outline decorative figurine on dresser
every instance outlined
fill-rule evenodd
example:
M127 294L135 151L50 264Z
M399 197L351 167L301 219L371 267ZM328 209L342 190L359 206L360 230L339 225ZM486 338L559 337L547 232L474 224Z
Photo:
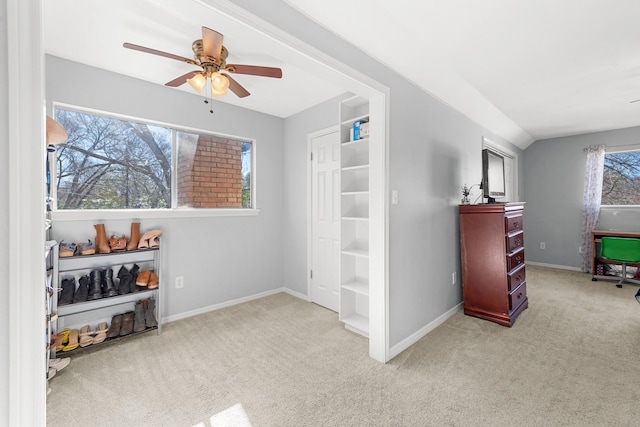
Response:
M524 202L494 203L470 205L459 205L459 216L461 247L461 258L464 310L465 314L494 322L504 326L511 327L516 319L528 306L525 269L523 222Z

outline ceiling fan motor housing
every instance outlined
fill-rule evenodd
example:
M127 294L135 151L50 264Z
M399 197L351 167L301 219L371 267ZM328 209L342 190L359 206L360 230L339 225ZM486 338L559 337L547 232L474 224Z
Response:
M194 53L194 58L197 63L203 67L208 66L212 66L216 69L213 71L218 71L225 68L226 64L226 60L228 55L228 50L223 46L221 46L220 58L218 62L215 61L215 58L208 56L204 54L203 42L201 38L192 42L192 49Z

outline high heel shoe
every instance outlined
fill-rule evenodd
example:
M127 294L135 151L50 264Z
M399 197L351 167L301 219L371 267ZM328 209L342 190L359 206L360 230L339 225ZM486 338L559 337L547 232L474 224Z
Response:
M93 344L98 344L104 342L107 337L107 330L108 332L107 323L105 322L100 322L97 329L96 334L93 339Z
M144 249L155 248L159 247L159 243L158 239L162 234L162 230L150 230L152 231L145 232L140 239L138 246L138 249Z
M79 342L79 346L81 347L85 347L90 345L94 343L94 339L93 336L95 332L90 330L90 326L86 325L81 328L79 336L80 336Z

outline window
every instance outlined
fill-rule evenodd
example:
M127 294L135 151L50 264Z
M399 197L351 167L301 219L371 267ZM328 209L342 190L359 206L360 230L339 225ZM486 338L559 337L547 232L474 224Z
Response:
M57 176L56 197L57 210L108 209L215 208L253 208L252 178L253 142L200 131L192 131L154 124L140 120L129 120L64 108L56 108L56 119L70 135L66 142L58 146L55 159Z
M605 154L603 177L603 183L601 205L640 205L640 150Z

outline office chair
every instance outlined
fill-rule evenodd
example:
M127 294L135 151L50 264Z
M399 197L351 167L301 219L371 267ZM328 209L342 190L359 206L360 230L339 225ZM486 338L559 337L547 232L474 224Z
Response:
M627 263L636 263L640 262L640 239L613 237L602 237L601 246L601 256L609 260L614 261L621 262L622 268L622 275L621 280L615 285L619 288L622 288L623 283L626 282L640 284L640 280L627 279L626 272Z

